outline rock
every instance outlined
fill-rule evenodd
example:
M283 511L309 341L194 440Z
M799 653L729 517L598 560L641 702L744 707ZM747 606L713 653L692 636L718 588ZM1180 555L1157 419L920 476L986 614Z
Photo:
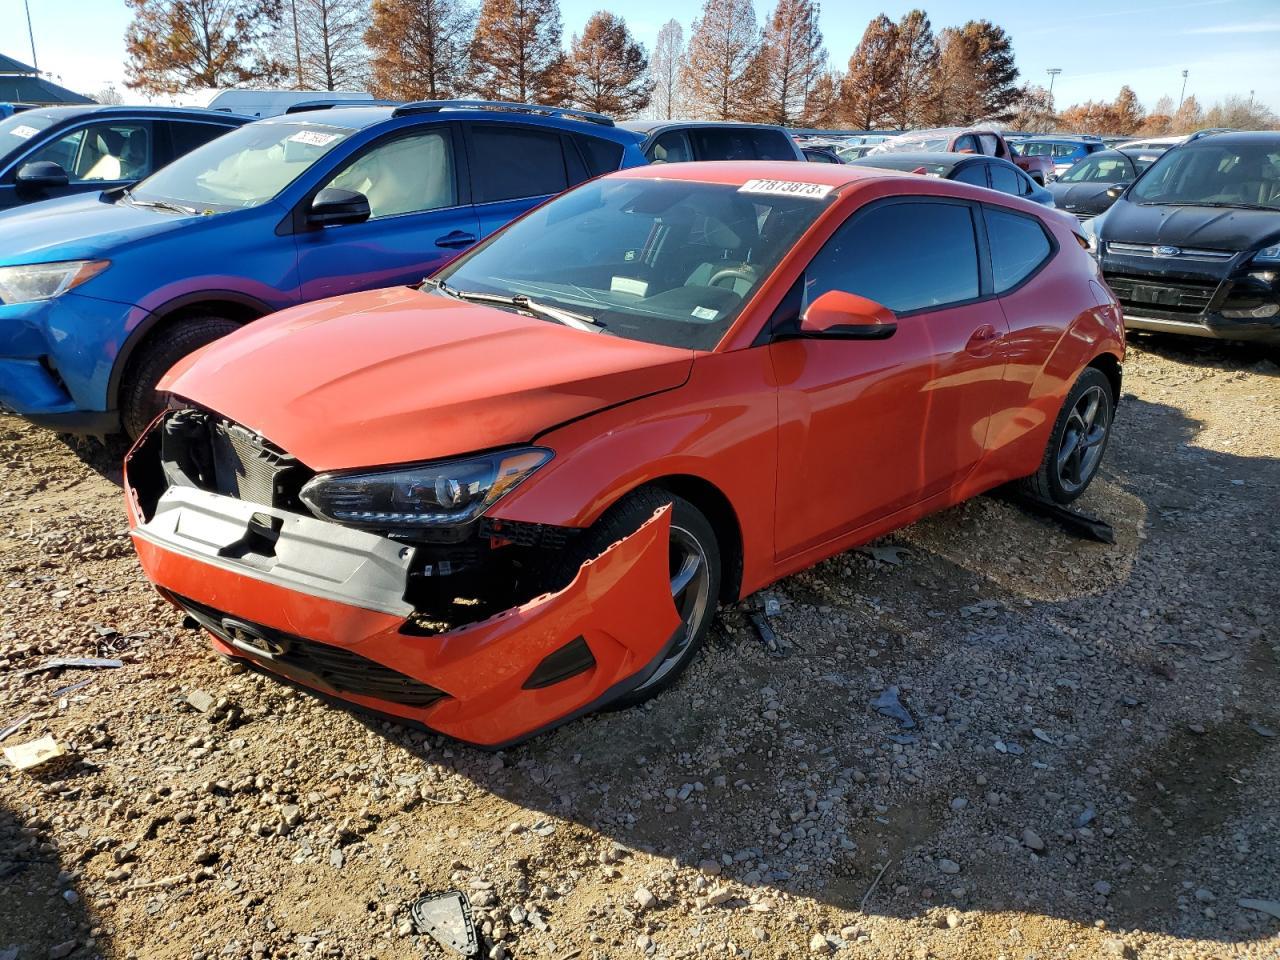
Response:
M722 871L722 865L716 860L707 859L702 861L698 865L698 869L703 873L712 876L718 876Z
M1045 851L1045 844L1043 840L1035 831L1028 827L1023 830L1021 837L1022 843L1029 849L1037 853Z
M953 798L950 802L950 809L953 811L960 811L964 809L968 806L968 798L961 796Z
M208 713L214 706L217 701L212 695L201 689L194 689L186 696L186 703L200 713Z
M78 942L74 939L57 944L49 949L48 954L49 960L60 960L70 955L78 947Z
M705 899L708 906L718 906L723 904L732 899L734 895L732 891L723 887L714 887L708 894Z
M658 902L657 897L645 887L641 886L635 890L634 895L635 901L641 910L649 910L656 906Z
M69 889L62 892L62 897L67 904L74 906L80 901L80 895L74 890Z
M834 952L834 944L824 935L820 933L815 933L812 937L809 943L809 949L812 954L826 954Z
M1108 882L1104 880L1100 880L1093 885L1094 892L1102 896L1109 896L1112 891L1112 885Z
M1101 951L1104 957L1120 958L1120 960L1136 960L1137 955L1134 949L1118 938L1106 938L1101 945Z
M1202 903L1208 903L1213 902L1216 898L1214 894L1208 889L1204 887L1199 887L1194 894L1196 900Z
M943 858L937 861L938 868L942 873L951 875L958 874L961 870L960 864L952 860Z

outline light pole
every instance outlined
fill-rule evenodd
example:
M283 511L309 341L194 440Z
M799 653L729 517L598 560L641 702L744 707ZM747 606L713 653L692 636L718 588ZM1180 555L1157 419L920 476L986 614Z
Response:
M32 67L36 70L37 76L39 73L33 29L29 7L29 0L24 0L24 8L28 25L29 37L32 55Z
M1179 109L1180 109L1185 98L1185 91L1189 70L1185 69L1181 71L1182 81L1182 87L1179 102Z
M1062 68L1047 68L1046 72L1049 76L1050 80L1049 89L1049 96L1052 101L1054 83L1058 75L1062 73Z

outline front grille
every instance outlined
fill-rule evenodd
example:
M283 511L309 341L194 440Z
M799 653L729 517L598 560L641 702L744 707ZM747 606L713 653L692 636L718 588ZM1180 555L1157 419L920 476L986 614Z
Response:
M448 695L440 690L344 648L304 638L225 614L204 604L177 595L173 598L204 627L268 669L304 681L313 678L335 692L370 697L411 707L425 708ZM249 627L274 649L257 655L233 637L228 622Z
M1204 312L1212 300L1218 285L1216 281L1176 280L1138 275L1137 276L1106 273L1104 277L1125 310L1144 312L1171 312L1189 314L1199 314Z
M1165 248L1157 245L1115 242L1107 243L1108 251L1117 254L1166 260L1195 260L1211 262L1226 262L1236 255L1234 251L1229 251L1201 248L1183 248L1179 247ZM1178 253L1168 254L1158 253L1162 249L1175 249Z

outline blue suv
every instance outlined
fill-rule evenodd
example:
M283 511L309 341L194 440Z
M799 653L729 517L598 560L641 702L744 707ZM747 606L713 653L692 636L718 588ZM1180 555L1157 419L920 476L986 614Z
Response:
M41 203L0 214L0 408L66 432L137 435L161 408L154 385L182 357L253 319L291 305L366 289L418 282L448 260L549 196L606 171L645 164L641 135L616 127L605 117L576 111L481 101L433 101L390 107L344 107L253 122L200 147L132 187Z

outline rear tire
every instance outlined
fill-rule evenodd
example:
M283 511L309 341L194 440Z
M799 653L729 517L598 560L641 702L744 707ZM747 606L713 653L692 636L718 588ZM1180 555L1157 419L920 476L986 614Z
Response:
M552 573L553 583L561 587L571 581L584 562L601 554L613 544L632 534L666 504L672 505L670 558L674 601L682 619L668 651L647 679L637 687L609 703L609 709L620 709L646 701L671 686L694 658L704 642L715 615L721 585L721 556L714 530L703 514L689 501L656 487L642 487L616 502L589 528L573 540Z
M1083 494L1097 474L1110 437L1114 407L1114 396L1110 381L1102 371L1089 366L1081 374L1069 392L1053 428L1037 473L1019 482L1020 489L1030 496L1065 507Z
M213 316L196 316L177 320L160 328L154 337L142 346L140 354L132 359L120 392L119 403L122 426L130 438L136 439L164 408L165 398L155 389L163 375L177 362L196 350L238 329L240 324L225 318Z

